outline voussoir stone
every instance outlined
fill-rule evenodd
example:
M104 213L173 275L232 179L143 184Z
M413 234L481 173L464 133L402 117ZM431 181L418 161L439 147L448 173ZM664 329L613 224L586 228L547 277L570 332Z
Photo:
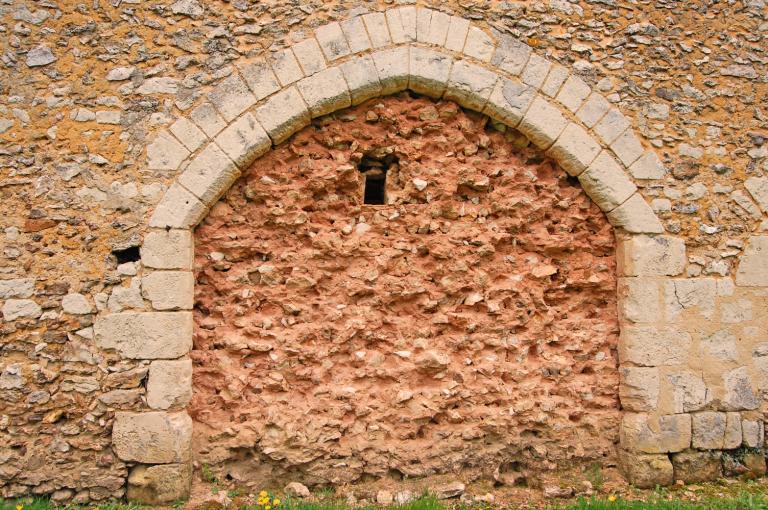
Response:
M531 104L519 125L518 128L528 139L541 149L546 149L550 147L567 126L568 122L559 109L547 100L542 97L537 95Z
M629 233L647 234L664 233L664 227L645 199L637 192L619 206L607 213L608 220L615 228L620 228Z
M190 163L178 178L178 183L191 192L204 204L211 205L226 191L239 175L239 170L233 161L215 143L211 143L200 152Z
M182 463L151 465L137 465L131 471L128 477L128 483L126 497L130 501L144 505L166 505L189 498L192 474L192 464L188 463Z
M150 365L146 396L148 405L152 408L166 410L170 408L182 408L188 404L192 394L192 362L189 358L179 360L156 360Z
M101 348L117 350L122 356L133 359L173 359L186 355L192 347L192 312L127 312L110 314L98 317L93 325L97 344Z
M192 421L189 415L185 412L154 412L116 412L112 432L112 444L116 454L120 460L151 464L163 464L187 462L190 458L191 449Z
M154 271L142 277L142 293L145 299L149 299L154 310L186 310L192 308L194 297L194 277L192 271Z
M310 113L301 95L295 87L290 87L277 93L256 109L255 116L272 140L273 144L278 144L309 123L310 119Z
M500 40L491 59L491 64L496 67L514 76L520 75L527 63L532 52L532 48L527 44L513 37L507 36L503 36Z
M193 248L192 233L188 230L171 230L150 231L145 237L140 250L142 264L147 267L157 269L192 269Z
M512 80L503 78L496 83L492 93L487 102L483 112L490 117L503 123L513 128L517 127L533 101L536 95L534 89L516 80Z
M225 79L212 90L208 96L211 102L228 122L232 120L255 103L256 99L242 79L238 75L234 74Z
M348 86L352 105L359 104L370 98L379 97L382 93L382 88L373 59L368 55L357 57L343 63L340 67Z
M411 47L409 64L410 68L410 73L409 88L415 92L433 97L440 97L445 92L453 59L449 56L433 50L417 47Z
M176 170L184 159L189 155L189 150L165 130L161 130L156 136L152 142L147 146L147 165L149 169L158 170Z
M409 47L405 46L377 51L371 54L382 88L381 95L390 95L408 88L409 78Z
M570 122L547 152L549 156L556 160L565 171L573 176L579 176L595 159L601 151L601 147L589 133L577 124ZM592 197L601 209L606 210L596 198ZM595 166L599 168L603 166L601 160ZM600 174L597 180L601 180L604 175ZM598 198L602 198L601 194L597 193Z
M463 106L478 111L482 111L499 78L496 74L481 67L464 61L456 61L450 71L445 98L456 101Z
M585 171L578 176L584 190L601 209L607 212L611 211L628 199L636 192L637 188L627 175L619 163L606 151L602 151L591 163ZM563 136L562 134L554 146L559 144Z
M298 81L296 86L307 104L312 117L319 117L347 107L351 105L351 100L345 79L340 67L333 67Z
M246 113L233 122L216 137L216 143L237 166L243 168L249 165L257 158L265 153L271 148L272 142L266 132L251 113Z

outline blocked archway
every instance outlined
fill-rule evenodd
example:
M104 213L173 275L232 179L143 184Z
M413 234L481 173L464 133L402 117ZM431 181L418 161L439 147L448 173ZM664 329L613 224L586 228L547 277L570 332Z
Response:
M145 413L117 413L113 430L114 449L121 459L136 463L129 486L138 500L146 488L174 486L173 499L183 495L189 480L191 420L184 410L191 391L191 363L187 356L192 341L192 230L247 166L315 118L372 98L408 89L436 98L443 96L519 131L573 175L617 230L619 286L619 308L622 321L622 405L625 411L621 447L635 453L633 465L652 465L665 482L672 474L667 452L686 449L691 443L691 416L661 400L658 367L674 359L684 366L688 357L672 316L648 314L643 307L643 297L660 293L668 277L681 274L686 260L683 241L663 235L664 229L632 180L663 177L664 169L655 153L644 148L622 113L563 66L545 60L524 43L508 36L495 37L464 19L426 8L401 7L319 27L312 37L279 52L269 59L238 64L238 69L210 92L207 101L165 130L146 148L148 168L179 172L150 218L142 249L143 289L156 311L103 315L96 322L96 340L103 348L114 348L127 358L152 360L147 387L149 408ZM645 484L647 472L636 472L634 478Z

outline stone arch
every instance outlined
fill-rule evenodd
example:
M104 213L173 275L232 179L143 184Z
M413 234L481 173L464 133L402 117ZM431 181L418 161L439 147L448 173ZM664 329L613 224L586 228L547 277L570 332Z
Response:
M367 14L316 28L313 36L274 54L270 59L238 63L234 72L211 91L205 102L158 134L147 147L147 168L178 173L151 215L141 252L144 275L141 284L155 311L112 314L98 318L95 328L97 342L103 347L116 349L126 358L151 360L147 388L147 413L116 413L112 443L119 458L137 464L130 476L128 498L146 502L168 502L186 496L190 481L191 419L184 410L191 393L192 302L194 293L192 230L240 175L243 168L316 118L369 99L408 89L435 98L445 97L520 131L579 181L588 195L605 213L618 234L619 277L631 277L619 284L620 320L640 311L631 308L647 289L636 284L643 277L665 278L682 273L686 252L682 241L665 235L661 222L638 191L633 179L659 179L666 173L656 153L644 149L627 118L602 95L564 67L539 56L530 46L512 37L491 35L467 20L432 9L408 6ZM646 453L663 453L671 425L656 413L652 400L636 396L637 374L632 384L621 389L624 410L635 412L621 430L642 429L642 443L622 431L622 447ZM622 324L622 361L630 359L637 339L656 333L629 329L626 335ZM690 444L690 418L686 435Z

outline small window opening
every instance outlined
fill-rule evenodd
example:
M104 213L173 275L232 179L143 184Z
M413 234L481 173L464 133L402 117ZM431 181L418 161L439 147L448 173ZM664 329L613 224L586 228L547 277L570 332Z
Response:
M118 264L121 264L129 262L135 262L140 260L140 251L138 246L133 246L123 249L113 250L112 253L116 258Z
M398 163L398 158L393 154L388 154L380 158L376 158L369 155L364 155L357 167L364 177L364 190L363 203L370 205L382 205L386 204L386 181L387 173L391 166Z

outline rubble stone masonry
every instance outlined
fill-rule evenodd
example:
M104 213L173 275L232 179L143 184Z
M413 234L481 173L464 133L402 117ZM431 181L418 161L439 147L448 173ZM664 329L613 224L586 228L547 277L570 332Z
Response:
M146 503L168 503L187 496L196 460L230 473L277 480L283 467L300 464L307 483L336 483L389 471L420 475L456 467L487 477L526 466L556 469L562 459L615 458L629 481L643 487L734 473L733 458L764 471L764 401L768 386L768 140L766 41L768 10L764 0L709 2L644 1L442 2L436 5L358 1L308 2L98 0L91 2L3 0L0 4L0 226L0 497L45 493L57 501L88 502L123 496ZM387 205L359 205L364 180L387 168ZM347 462L334 481L329 459ZM530 387L550 398L531 398Z

